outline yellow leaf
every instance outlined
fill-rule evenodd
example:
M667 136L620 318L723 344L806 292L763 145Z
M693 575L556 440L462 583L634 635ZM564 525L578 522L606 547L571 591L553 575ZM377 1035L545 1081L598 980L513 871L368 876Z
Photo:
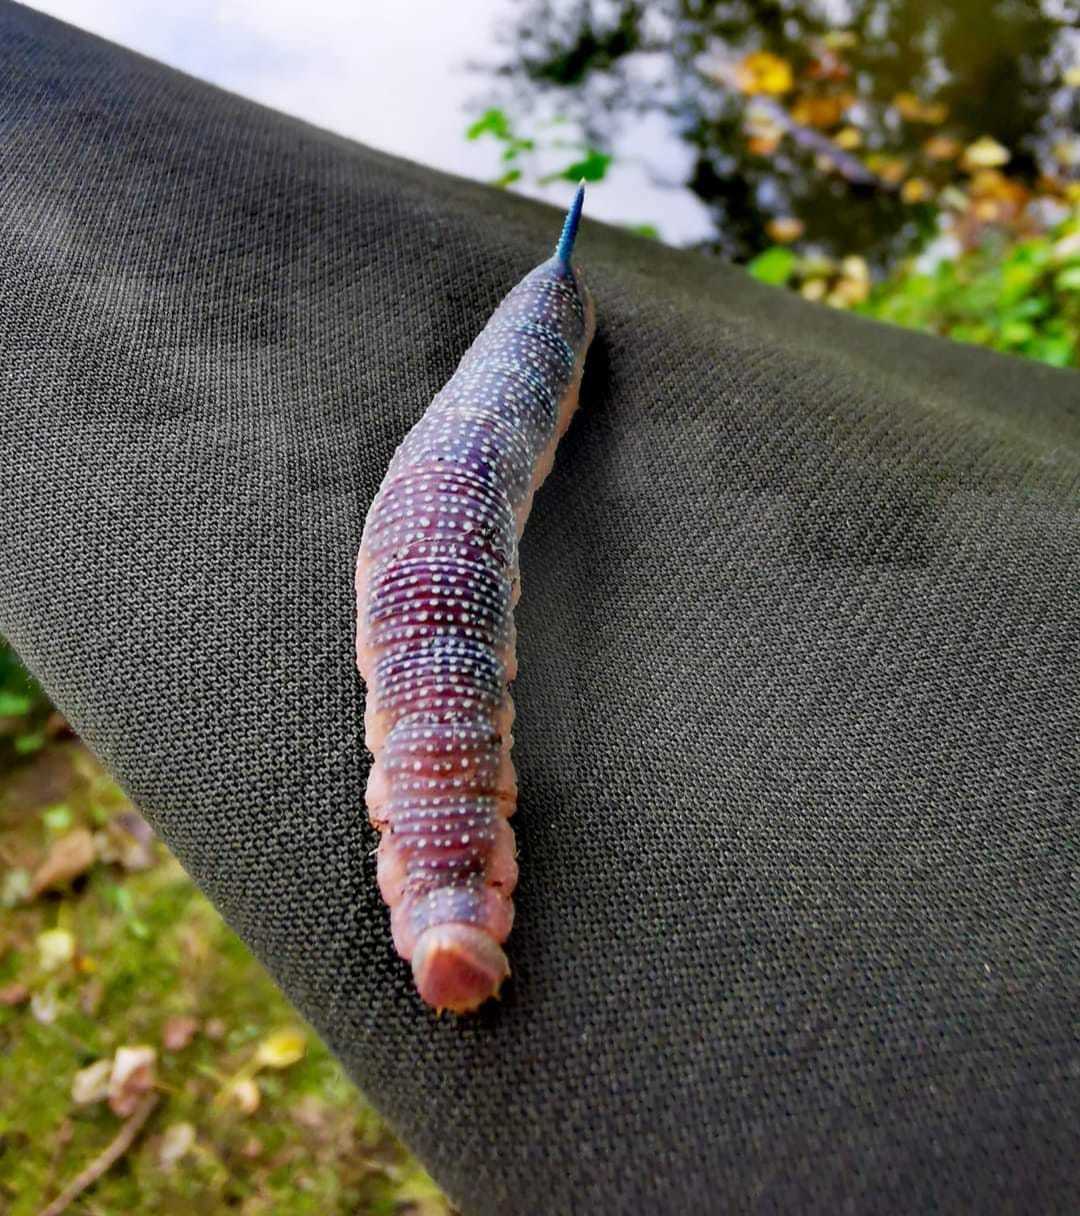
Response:
M796 217L778 217L769 221L766 225L766 230L771 239L779 243L790 243L802 236L805 230L805 224Z
M955 159L962 152L962 146L957 140L941 135L936 135L927 140L923 147L925 153L931 160L942 161Z
M885 182L890 185L898 185L906 175L908 168L908 162L902 158L889 156L882 154L873 154L866 159L867 167Z
M1004 165L1011 159L1011 153L1003 146L989 136L984 136L967 146L964 152L962 164L964 168L970 170L986 168L992 168Z
M805 299L813 301L818 301L824 298L827 290L827 285L826 280L819 278L812 278L803 283L800 289L800 293Z
M988 223L996 221L1002 215L1002 207L995 199L977 199L972 206L972 212L978 220Z
M791 117L801 125L825 129L837 125L854 100L850 94L828 97L802 97L792 106Z
M747 141L747 149L752 155L767 158L773 155L779 146L780 137L753 137Z
M256 1055L257 1066L278 1069L286 1068L303 1058L306 1050L306 1038L302 1030L294 1028L285 1028L273 1032L260 1042Z
M856 127L847 126L840 130L834 137L834 141L842 150L852 150L860 146L862 142L862 136L860 131Z
M923 102L916 94L910 92L900 92L893 98L893 105L904 118L909 121L933 125L937 125L944 121L948 114L948 108L942 103Z
M850 48L858 44L858 36L854 31L846 30L833 30L824 35L823 42L830 50L840 50Z
M793 73L787 61L769 52L762 51L749 53L738 65L736 71L736 85L741 91L750 95L757 94L781 95L791 90L794 83Z
M901 197L904 202L910 204L915 204L927 201L932 195L932 188L929 182L925 179L917 177L913 177L904 182L901 188Z
M1075 65L1066 70L1063 74L1062 79L1065 85L1072 88L1080 88L1080 65Z

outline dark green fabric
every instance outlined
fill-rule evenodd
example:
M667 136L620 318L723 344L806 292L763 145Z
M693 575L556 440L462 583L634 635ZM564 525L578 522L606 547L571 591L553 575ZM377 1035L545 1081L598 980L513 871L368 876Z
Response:
M362 688L353 666L353 562L365 512L393 451L504 293L552 248L557 212L396 160L230 96L14 5L0 5L0 476L0 626L197 880L466 1213L1069 1212L1080 1204L1078 653L1080 610L1080 377L885 328L758 287L737 270L584 222L578 246L601 317L578 415L523 541L517 741L521 880L506 999L470 1020L433 1019L392 950L363 808Z

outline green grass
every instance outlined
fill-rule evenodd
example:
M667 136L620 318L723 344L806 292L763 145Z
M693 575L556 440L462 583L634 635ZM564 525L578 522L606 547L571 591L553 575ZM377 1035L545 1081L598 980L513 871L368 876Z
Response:
M0 1211L20 1216L36 1213L111 1142L124 1122L104 1103L76 1106L70 1090L75 1072L127 1045L149 1044L156 1049L158 1106L129 1152L67 1210L76 1213L285 1213L444 1216L450 1209L430 1180L389 1134L309 1028L304 1027L268 977L158 842L150 868L133 872L98 857L85 873L53 891L30 898L29 879L55 841L83 828L96 832L99 847L116 816L131 811L121 792L76 740L54 738L0 772L0 989L14 994L17 1004L0 1008ZM268 1035L290 1026L303 1032L303 1057L254 1071L255 1052ZM189 1123L196 1137L190 1151L172 1166L161 1162L165 1131ZM174 1014L195 1018L199 1028L186 1046L169 1052L162 1044L163 1028ZM236 1075L254 1077L259 1107L249 1114L222 1097ZM41 934L60 929L60 942L74 940L74 954L51 969L41 957ZM28 733L23 720L5 728L8 736ZM40 718L40 706L25 708L19 719Z

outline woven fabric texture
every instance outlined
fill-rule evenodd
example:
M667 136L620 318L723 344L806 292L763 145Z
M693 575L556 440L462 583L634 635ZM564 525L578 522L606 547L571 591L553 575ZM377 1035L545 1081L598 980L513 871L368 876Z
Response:
M552 250L557 212L394 159L244 101L13 4L0 4L0 629L368 1095L468 1214L1067 1212L1080 1207L1078 796L1080 717L1080 377L839 315L752 282L738 270L585 222L577 246L600 312L579 412L523 540L516 740L521 876L506 998L471 1019L433 1018L392 950L363 807L362 686L353 666L353 562L366 510L393 451L508 288Z

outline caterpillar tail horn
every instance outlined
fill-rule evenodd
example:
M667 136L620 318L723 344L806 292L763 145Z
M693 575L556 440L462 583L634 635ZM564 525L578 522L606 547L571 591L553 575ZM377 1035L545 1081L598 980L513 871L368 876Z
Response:
M582 212L585 193L585 181L581 180L564 222L560 237L554 254L565 266L569 267L569 262L578 230Z

